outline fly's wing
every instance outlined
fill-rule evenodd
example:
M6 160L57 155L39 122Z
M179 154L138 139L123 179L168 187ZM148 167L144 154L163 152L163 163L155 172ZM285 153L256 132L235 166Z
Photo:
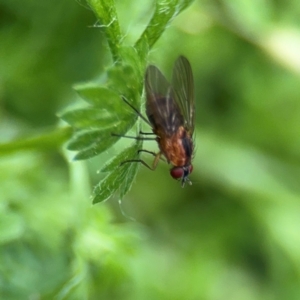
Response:
M193 75L190 63L184 56L180 56L175 63L173 70L172 81L172 86L174 89L175 96L175 100L183 116L184 120L184 127L193 135L194 127L195 106L194 95L194 86Z
M162 132L168 136L170 136L176 132L179 127L184 125L184 119L180 109L177 103L174 99L175 96L173 88L164 76L156 66L150 65L146 71L145 81L146 99L147 97L146 106L146 113L149 120L155 132L158 133Z

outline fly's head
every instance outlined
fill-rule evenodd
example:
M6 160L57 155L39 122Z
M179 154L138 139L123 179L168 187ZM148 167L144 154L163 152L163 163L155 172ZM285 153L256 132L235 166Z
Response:
M193 170L193 166L191 165L187 165L189 166L178 167L174 167L170 170L170 174L174 179L182 181L181 182L181 186L184 187L185 183L187 182L191 185L192 183L188 177L190 173L191 174Z

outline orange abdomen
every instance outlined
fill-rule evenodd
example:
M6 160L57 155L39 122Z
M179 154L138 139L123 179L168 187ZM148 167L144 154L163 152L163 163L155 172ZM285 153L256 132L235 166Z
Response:
M190 165L193 151L193 143L191 138L188 132L181 125L178 130L174 135L170 136L164 136L164 134L159 132L155 132L158 136L158 142L160 149L162 153L166 158L168 162L174 166L179 167Z

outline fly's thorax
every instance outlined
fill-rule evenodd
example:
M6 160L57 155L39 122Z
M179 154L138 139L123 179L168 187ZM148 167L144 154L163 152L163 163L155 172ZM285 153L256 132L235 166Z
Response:
M174 134L183 123L184 125L184 120L176 102L174 100L172 95L167 96L162 96L158 94L152 94L147 97L146 106L146 113L149 121L154 129L164 131L165 134Z

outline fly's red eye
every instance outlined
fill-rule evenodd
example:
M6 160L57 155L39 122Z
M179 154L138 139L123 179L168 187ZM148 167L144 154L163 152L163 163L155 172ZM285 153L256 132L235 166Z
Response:
M190 165L187 167L173 167L170 171L171 176L175 179L179 179L185 177L186 177L193 171L193 167L194 166Z
M175 179L178 179L183 177L184 173L184 171L182 167L174 167L176 168L172 168L170 171L171 176Z

